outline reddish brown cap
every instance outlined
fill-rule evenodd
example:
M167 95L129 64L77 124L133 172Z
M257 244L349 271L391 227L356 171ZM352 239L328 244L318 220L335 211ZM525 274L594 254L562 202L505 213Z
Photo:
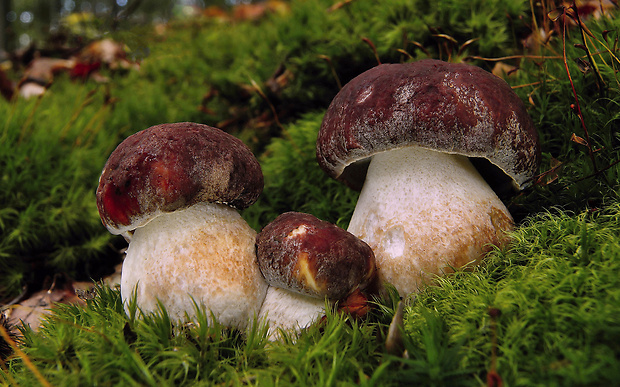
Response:
M374 278L376 271L374 253L366 243L339 227L308 214L293 212L289 212L279 216L257 235L257 255L259 266L267 282L271 285L311 296L339 300L347 296L356 289L364 289Z
M486 159L504 171L519 188L523 188L536 172L540 163L540 148L537 131L522 102L505 81L481 68L464 64L454 64L429 59L405 64L383 64L366 71L349 82L336 96L326 112L317 141L317 160L322 169L330 176L344 182L353 188L360 189L364 181L367 165L362 162L377 153L397 148L417 146L455 154Z
M102 221L111 233L120 234L140 227L162 212L171 212L201 202L213 202L224 203L236 208L244 208L256 201L263 188L263 175L259 164L250 149L238 139L216 128L196 123L174 123L154 126L139 132L125 139L111 154L103 170L97 191L97 204Z

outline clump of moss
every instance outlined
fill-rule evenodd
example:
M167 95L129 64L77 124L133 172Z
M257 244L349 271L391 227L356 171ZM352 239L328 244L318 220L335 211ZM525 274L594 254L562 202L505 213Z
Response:
M13 345L19 343L19 338L15 331L15 327L10 323L8 319L3 312L0 312L0 362L5 362L13 353Z
M87 306L63 305L55 309L37 332L24 328L23 353L45 380L53 385L128 384L163 385L227 384L233 382L242 384L330 385L337 382L354 384L385 377L386 367L378 367L381 357L381 343L375 339L379 325L375 324L362 325L343 316L330 313L324 322L309 329L297 337L289 336L279 342L270 342L267 338L267 328L257 321L247 333L231 330L210 321L209 312L199 308L191 323L181 324L171 320L163 308L151 314L143 315L137 310L135 304L130 304L126 313L118 291L101 286L96 289L96 297L86 301ZM12 380L21 385L34 378L32 373L20 359L14 359L7 363L8 369L0 369L0 380Z
M494 360L497 372L508 385L563 385L570 383L585 385L607 385L620 377L617 355L620 351L620 279L617 274L620 269L620 205L614 204L603 210L575 215L564 213L558 215L542 214L530 219L513 234L514 241L505 251L496 250L488 256L486 266L469 271L464 271L441 279L421 293L408 313L407 330L409 337L408 349L417 354L422 353L429 367L441 365L445 355L458 362L457 369L470 369L472 377L484 380ZM429 329L438 329L436 319L443 325L438 334L444 339L439 348L428 340ZM407 371L414 376L421 372L418 368ZM457 348L457 353L443 354L451 348ZM494 318L488 313L491 309L498 311ZM492 359L493 350L497 356Z
M99 271L102 256L113 251L111 237L101 232L92 187L98 177L99 164L105 161L104 151L114 146L114 138L102 133L102 122L94 121L95 117L105 118L111 108L85 87L77 85L67 85L73 94L46 95L35 101L19 101L11 105L0 103L0 115L6 118L0 131L0 178L1 183L0 200L3 204L0 213L0 301L16 295L25 284L40 286L45 275L62 271L73 274L78 270L83 273L83 278L96 277L106 271Z
M316 160L316 140L323 116L323 112L307 113L293 124L287 126L282 138L274 138L260 158L261 165L265 176L265 187L262 195L255 204L242 213L254 228L260 229L280 214L289 211L307 212L345 228L354 209L358 193L347 188L342 184L328 177L320 168Z

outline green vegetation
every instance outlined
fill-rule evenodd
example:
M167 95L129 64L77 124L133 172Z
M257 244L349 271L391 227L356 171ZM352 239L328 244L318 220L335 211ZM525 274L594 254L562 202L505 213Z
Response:
M490 253L488 265L472 272L460 272L451 277L439 279L437 286L430 287L418 296L416 305L408 312L407 332L411 332L409 346L415 350L422 348L436 357L432 368L422 367L425 372L436 372L435 378L442 379L456 370L484 379L491 366L494 335L496 342L496 370L508 385L610 385L620 376L617 370L620 337L618 276L620 247L619 207L616 203L603 211L575 215L563 214L540 214L527 221L514 235L515 241L507 250ZM412 376L421 372L414 361L407 375ZM493 308L500 315L493 320L490 312Z
M0 384L32 385L37 377L31 366L53 385L107 384L176 385L203 384L392 385L418 383L425 385L481 385L493 367L506 385L605 385L619 379L620 307L619 165L620 83L618 73L619 18L585 19L584 30L573 25L564 32L561 13L548 15L526 1L441 1L431 7L424 1L393 0L380 3L357 0L327 10L335 3L325 0L292 1L288 13L268 15L260 22L226 22L204 19L170 23L164 35L142 28L117 33L141 62L141 70L111 75L109 84L77 83L61 75L41 99L0 101L0 255L0 299L5 303L27 286L31 292L50 274L65 272L77 279L100 278L119 260L124 239L111 236L100 223L94 197L98 176L110 152L128 135L157 123L192 120L220 127L241 137L259 156L265 176L265 190L259 201L242 214L257 231L283 211L304 211L346 227L358 194L325 176L314 160L314 142L325 110L341 84L378 63L368 42L373 43L382 62L410 61L428 56L454 61L468 61L491 71L498 58L519 68L506 79L526 103L542 137L543 164L536 184L507 203L518 223L511 246L491 252L485 265L442 278L419 294L406 310L406 346L409 358L386 355L382 344L394 309L393 301L386 299L367 321L353 321L331 312L322 325L282 342L269 343L261 326L245 335L207 324L203 312L192 325L174 326L163 310L153 315L125 314L117 290L100 287L86 306L59 306L38 333L24 327L23 355L13 355L0 369ZM553 34L548 43L523 48L522 41L531 37L534 23Z
M380 344L375 338L377 324L358 324L333 314L324 325L314 327L293 343L293 338L274 343L267 342L265 328L257 323L246 335L209 324L204 310L200 312L192 324L174 327L164 310L145 316L126 316L118 292L100 286L95 299L88 301L88 307L62 306L37 335L25 329L24 348L27 354L42 370L47 380L54 385L90 385L102 382L111 385L125 384L152 385L191 385L200 379L206 384L226 383L245 384L280 383L286 385L296 382L302 385L328 385L338 381L356 382L362 377L381 374L383 370L374 368L381 356ZM24 365L17 365L12 371L14 381L20 384L34 377L25 370L18 372Z

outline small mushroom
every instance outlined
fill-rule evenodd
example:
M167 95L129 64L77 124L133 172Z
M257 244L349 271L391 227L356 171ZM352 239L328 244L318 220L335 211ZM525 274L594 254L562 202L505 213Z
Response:
M505 81L475 66L449 63L436 60L424 60L412 63L380 65L361 74L348 83L336 96L326 112L317 141L317 162L329 176L361 191L348 231L367 242L373 248L382 280L392 283L402 296L415 291L434 276L479 260L492 244L500 245L506 241L506 231L513 227L512 216L488 182L498 189L508 187L522 189L529 184L540 163L540 149L537 132L522 102Z
M111 154L102 172L97 191L97 203L102 222L111 233L124 235L129 243L122 270L121 293L123 301L128 302L135 294L137 305L145 312L156 310L160 301L173 319L180 320L193 315L196 304L205 306L224 325L243 329L258 313L266 292L267 286L256 263L255 248L256 233L235 210L249 206L257 199L263 188L263 177L259 163L250 150L238 139L216 128L194 123L174 123L154 126L128 137Z
M260 312L260 317L269 321L272 334L279 328L293 330L307 327L325 313L326 298L330 302L339 301L345 310L347 299L353 299L358 306L360 292L369 289L372 284L376 274L374 254L368 245L348 232L328 222L319 219L309 214L294 212L288 212L279 216L262 230L257 237L257 256L259 267L270 287Z

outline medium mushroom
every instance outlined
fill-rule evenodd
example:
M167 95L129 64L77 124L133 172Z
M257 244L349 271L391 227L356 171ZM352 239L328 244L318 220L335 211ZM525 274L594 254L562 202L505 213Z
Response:
M522 102L505 81L479 68L464 64L453 64L430 59L406 64L383 64L364 72L349 82L336 96L325 114L317 141L317 160L321 168L330 176L361 192L348 230L369 244L374 251L382 280L392 283L402 296L413 292L434 276L476 261L493 245L501 245L513 224L512 216L487 181L498 187L512 186L518 190L526 187L540 165L540 149L537 132Z
M348 301L359 303L359 298L365 298L363 291L370 290L376 275L374 254L368 245L348 232L326 221L321 220L309 214L294 212L288 212L279 216L269 224L258 234L256 243L258 264L269 286L259 317L269 321L272 334L279 328L291 330L307 327L325 313L326 298L330 302L339 302L341 309L349 310Z
M154 126L128 137L111 154L102 172L97 191L97 203L102 222L112 234L122 234L129 242L121 276L121 296L125 303L135 296L137 304L143 311L155 311L160 301L173 319L180 320L193 315L196 305L203 305L224 325L243 329L258 313L266 292L267 286L256 263L255 250L256 233L235 210L245 208L254 203L263 189L263 176L258 162L248 147L238 139L216 128L194 123L174 123Z

